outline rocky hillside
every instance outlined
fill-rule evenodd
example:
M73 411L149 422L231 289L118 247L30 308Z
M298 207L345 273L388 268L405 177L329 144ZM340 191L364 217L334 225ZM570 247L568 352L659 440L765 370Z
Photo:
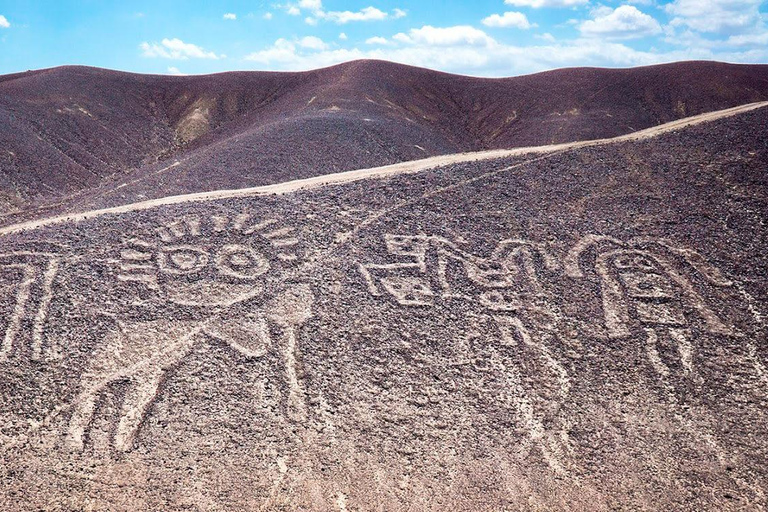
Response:
M379 61L359 61L303 73L242 72L182 77L139 75L85 67L61 67L0 77L0 223L33 207L48 207L32 216L74 205L123 204L146 198L199 191L250 186L449 153L533 145L614 136L707 111L768 99L768 66L744 66L705 62L690 62L621 70L576 68L505 79L470 78Z

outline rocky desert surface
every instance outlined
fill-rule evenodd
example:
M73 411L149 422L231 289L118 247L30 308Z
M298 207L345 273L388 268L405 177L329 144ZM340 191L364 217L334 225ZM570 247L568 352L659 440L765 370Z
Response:
M766 66L713 65L679 113L675 90L646 103L651 85L705 63L624 71L571 70L489 83L546 96L539 82L567 73L574 92L582 81L609 76L638 93L624 96L613 87L593 96L591 113L578 124L548 112L571 105L567 88L527 119L524 107L470 93L487 120L464 128L447 123L425 154L389 151L340 164L326 140L305 150L326 154L318 163L296 152L303 166L249 164L262 173L247 178L223 159L216 167L227 170L212 182L201 177L214 158L245 149L255 129L309 137L327 116L340 115L313 88L325 72L360 79L351 66L288 77L265 75L257 80L289 80L320 110L255 128L238 109L253 105L236 94L204 129L180 114L198 103L206 79L247 83L248 77L141 78L185 90L163 107L168 124L126 143L126 158L73 186L73 196L48 195L52 167L29 163L40 175L3 165L4 179L32 180L0 232L0 510L762 510L768 507L768 107L762 103L661 128L643 135L340 174L337 172L453 153L613 137L691 115L766 100ZM419 146L423 120L397 124L380 96L360 100L382 110L377 120ZM29 80L59 84L51 75L89 76L91 69L59 69L3 78L0 91ZM102 118L96 104L76 103L89 112L46 113L81 124ZM135 180L125 198L103 192L124 168ZM158 174L153 164L134 160L168 153L179 174ZM633 116L599 124L601 98ZM474 79L436 75L439 87L469 89ZM516 109L521 119L496 139L489 136ZM344 114L359 135L375 137L366 122ZM350 154L361 151L354 137L338 141ZM716 77L743 85L724 93ZM118 73L100 73L111 80L135 79ZM133 143L156 151L128 151Z

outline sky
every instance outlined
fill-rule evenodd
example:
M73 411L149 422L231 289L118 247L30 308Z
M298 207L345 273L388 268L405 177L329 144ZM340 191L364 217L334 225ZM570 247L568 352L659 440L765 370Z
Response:
M579 66L626 67L684 60L714 60L744 63L768 63L768 0L474 0L470 1L380 0L305 0L261 1L163 0L118 2L57 0L50 1L0 0L0 74L71 64L87 65L143 73L170 74L200 74L234 70L306 70L364 58L383 59L461 74L492 77L521 75L556 68Z

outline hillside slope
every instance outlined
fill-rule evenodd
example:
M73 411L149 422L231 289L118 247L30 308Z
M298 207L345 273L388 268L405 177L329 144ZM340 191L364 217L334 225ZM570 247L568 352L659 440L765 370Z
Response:
M207 202L192 198L150 208L131 208L0 236L0 375L0 509L179 510L551 510L761 510L768 507L768 324L768 134L768 107L649 138L528 154L271 194L223 194Z
M576 68L505 79L470 78L378 61L359 61L303 73L238 72L204 76L176 77L131 74L85 67L63 67L0 77L0 215L71 199L80 192L103 203L127 203L144 198L222 188L237 188L448 153L543 144L614 136L702 112L768 99L768 66L744 66L705 62L690 62L621 70Z

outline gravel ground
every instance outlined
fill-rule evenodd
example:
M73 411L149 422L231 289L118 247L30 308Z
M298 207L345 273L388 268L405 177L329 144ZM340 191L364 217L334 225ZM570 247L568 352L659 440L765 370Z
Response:
M768 352L765 319L768 296L768 207L768 108L638 142L627 142L518 159L460 164L414 174L323 187L290 194L168 206L44 228L4 237L0 268L0 332L4 332L0 389L0 510L759 510L767 507Z

